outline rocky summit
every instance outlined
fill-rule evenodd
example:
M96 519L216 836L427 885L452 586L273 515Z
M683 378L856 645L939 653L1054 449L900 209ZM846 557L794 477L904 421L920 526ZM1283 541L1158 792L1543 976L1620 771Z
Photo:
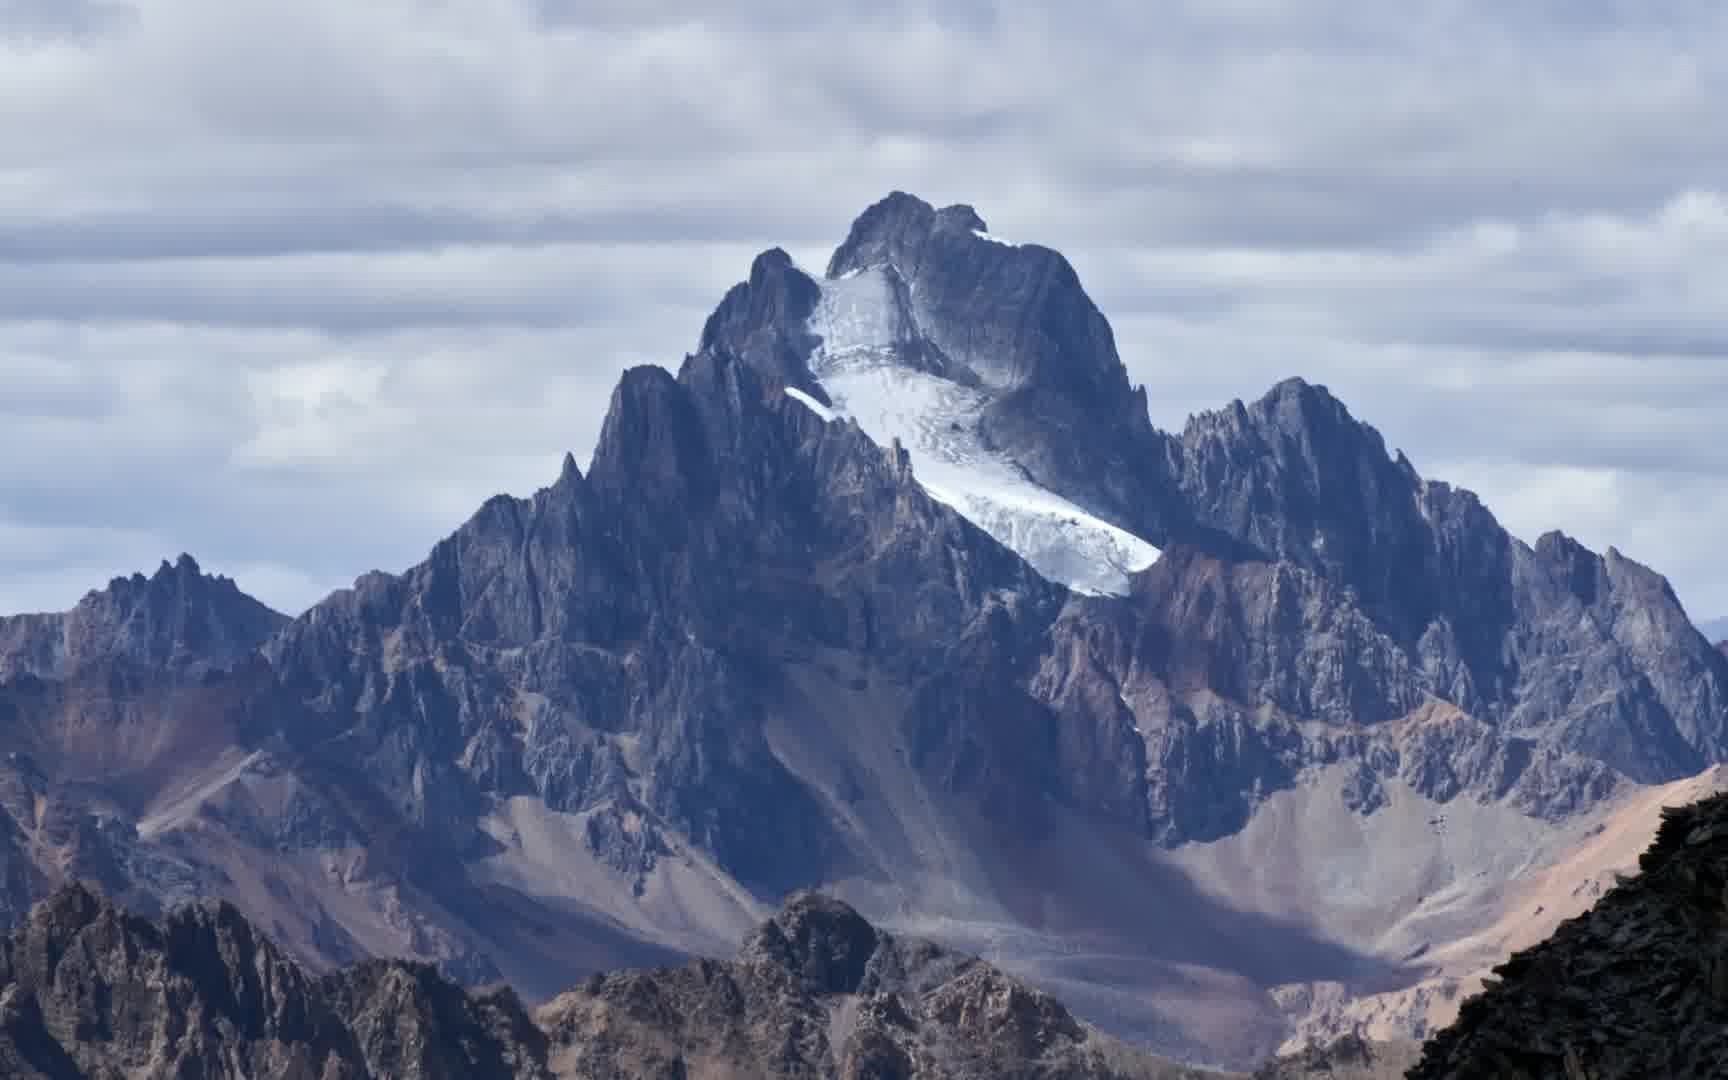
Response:
M1086 1080L1181 1080L1202 1075L1116 1043L1073 1018L1059 1003L975 959L883 934L847 906L817 895L801 895L750 937L736 961L596 977L530 1016L511 990L468 993L423 964L377 961L318 977L306 974L230 905L215 902L173 911L157 923L138 919L76 884L43 901L0 947L0 1069L19 1080L153 1080L194 1076L214 1080L707 1080L740 1077Z
M593 973L724 955L791 892L821 887L885 929L982 956L1108 1030L1191 1060L1241 1067L1375 1024L1377 1037L1419 1037L1446 1023L1486 946L1458 949L1518 915L1521 878L1573 866L1631 806L1728 759L1728 657L1698 633L1661 575L1614 550L1599 554L1556 532L1525 543L1472 494L1425 475L1325 388L1295 378L1161 432L1119 355L1110 326L1060 252L992 235L978 211L895 193L862 212L820 272L771 249L742 271L679 364L624 372L586 471L570 454L538 493L490 498L413 567L365 574L294 620L272 613L188 558L108 585L67 613L0 618L0 914L11 922L63 883L84 878L147 916L205 897L228 900L309 972L339 971L374 956L414 958L469 986L506 981L541 1002Z

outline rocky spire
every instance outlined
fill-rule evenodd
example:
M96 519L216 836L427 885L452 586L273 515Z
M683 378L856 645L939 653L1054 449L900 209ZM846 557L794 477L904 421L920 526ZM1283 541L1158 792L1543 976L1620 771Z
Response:
M911 287L918 327L949 360L976 373L985 384L1007 390L1031 389L1072 399L1113 418L1133 396L1109 326L1087 295L1073 267L1057 252L1044 246L1011 244L986 236L984 219L964 203L937 209L913 195L897 191L862 212L829 262L828 275L832 279L876 267L892 267Z
M760 372L784 384L797 387L826 403L827 396L806 365L815 342L807 324L821 296L819 285L795 266L789 254L775 247L755 257L747 280L731 288L704 326L699 343L699 351L722 350L740 358Z

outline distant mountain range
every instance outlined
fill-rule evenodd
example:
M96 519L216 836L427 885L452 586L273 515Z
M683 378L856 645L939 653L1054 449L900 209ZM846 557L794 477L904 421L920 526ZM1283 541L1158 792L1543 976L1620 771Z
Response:
M1296 379L1160 432L1117 355L1110 327L1060 253L990 237L977 213L896 193L863 212L820 275L770 250L722 300L677 373L645 366L622 375L587 474L568 456L552 484L528 498L494 497L412 569L366 575L295 620L277 616L187 558L93 592L69 614L0 619L0 912L15 921L66 879L87 879L145 913L202 897L225 897L292 955L321 972L377 955L415 957L470 985L504 979L541 1001L590 972L723 955L795 890L822 887L880 926L973 952L1066 999L1083 1018L1183 1058L1245 1066L1291 1040L1327 1039L1368 1023L1411 1036L1443 1022L1471 971L1433 958L1510 916L1508 881L1570 859L1631 802L1728 758L1728 659L1695 631L1663 577L1613 550L1598 555L1558 532L1522 544L1472 494L1424 477L1324 388Z

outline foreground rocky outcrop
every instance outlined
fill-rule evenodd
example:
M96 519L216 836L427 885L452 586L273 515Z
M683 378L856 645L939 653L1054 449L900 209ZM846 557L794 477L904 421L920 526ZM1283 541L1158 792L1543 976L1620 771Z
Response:
M209 1080L716 1080L733 1077L940 1080L1009 1077L1049 1080L1174 1080L1202 1076L1114 1042L1077 1021L1061 1004L973 958L881 933L844 904L810 893L798 897L750 937L736 961L596 977L540 1010L536 1024L509 989L468 993L422 964L375 961L318 978L304 973L230 905L215 902L173 911L158 923L131 916L77 884L48 898L0 948L0 1074L22 1080L146 1080L193 1077Z
M1608 892L1588 913L1563 923L1553 937L1500 965L1485 992L1463 1003L1457 1023L1429 1040L1410 1080L1458 1080L1489 1076L1513 1080L1619 1080L1627 1077L1728 1077L1728 798L1727 794L1666 811L1655 841L1640 861L1640 873Z

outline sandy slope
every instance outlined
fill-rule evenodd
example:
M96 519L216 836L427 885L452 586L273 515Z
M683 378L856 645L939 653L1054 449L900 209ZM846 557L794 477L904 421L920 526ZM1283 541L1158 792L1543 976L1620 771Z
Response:
M1660 786L1633 788L1586 821L1553 830L1549 837L1531 837L1525 850L1529 865L1498 885L1484 867L1451 884L1436 905L1447 913L1445 920L1433 920L1434 905L1422 906L1393 924L1380 939L1383 947L1401 948L1423 934L1427 947L1411 960L1421 966L1421 976L1411 985L1380 993L1354 994L1362 988L1331 980L1282 987L1277 995L1296 1023L1287 1051L1352 1030L1376 1039L1420 1037L1452 1022L1462 1001L1478 988L1491 969L1512 953L1546 939L1562 921L1581 914L1624 873L1630 873L1655 834L1661 807L1688 803L1728 788L1728 767L1719 766L1695 777ZM1447 934L1429 933L1444 926Z

